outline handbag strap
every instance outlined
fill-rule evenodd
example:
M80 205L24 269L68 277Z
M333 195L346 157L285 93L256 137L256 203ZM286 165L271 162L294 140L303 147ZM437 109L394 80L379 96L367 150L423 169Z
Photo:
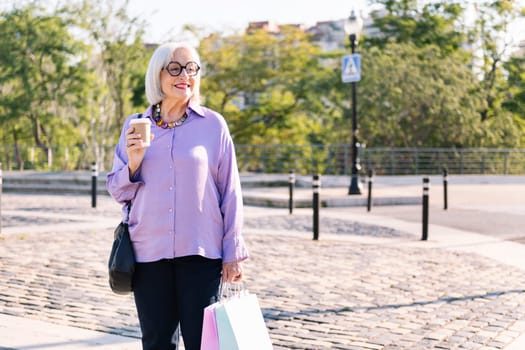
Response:
M126 210L127 208L123 222L127 224L129 221L129 217L131 206L131 201L127 201L129 202L126 202Z

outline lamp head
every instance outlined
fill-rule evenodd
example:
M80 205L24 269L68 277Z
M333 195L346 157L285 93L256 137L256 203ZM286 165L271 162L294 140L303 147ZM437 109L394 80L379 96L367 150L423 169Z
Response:
M357 15L356 14L354 10L352 10L350 15L349 17L345 22L344 26L345 34L350 37L350 40L354 40L357 41L363 29L363 21L361 17Z

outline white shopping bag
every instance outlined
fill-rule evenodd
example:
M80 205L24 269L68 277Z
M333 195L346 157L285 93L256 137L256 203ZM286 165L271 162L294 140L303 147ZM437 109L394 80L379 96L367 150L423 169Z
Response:
M220 350L271 350L273 348L256 295L244 292L220 302L215 308L215 315L219 340L219 346Z

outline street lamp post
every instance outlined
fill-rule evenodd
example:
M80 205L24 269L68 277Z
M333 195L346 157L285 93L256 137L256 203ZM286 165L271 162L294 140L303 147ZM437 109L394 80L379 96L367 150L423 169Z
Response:
M360 161L358 155L358 145L359 145L357 137L358 130L357 125L357 82L351 82L352 90L352 157L351 178L351 182L349 188L348 195L357 194L361 194L361 188L359 182L359 171L361 170ZM353 32L349 37L351 45L351 51L354 55L357 41L357 35Z
M351 84L352 88L352 158L351 177L351 181L348 192L349 195L358 194L362 193L359 181L359 172L361 168L358 152L359 143L357 136L358 132L357 121L357 82L353 80ZM350 16L345 24L345 31L350 41L351 47L351 53L355 55L355 52L358 40L358 36L362 29L362 19L356 16L354 11L352 11Z

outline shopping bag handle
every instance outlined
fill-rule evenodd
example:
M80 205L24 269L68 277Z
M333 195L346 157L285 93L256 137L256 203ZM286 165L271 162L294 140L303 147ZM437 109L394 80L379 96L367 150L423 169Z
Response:
M247 291L245 291L244 286L242 282L233 283L227 282L222 282L220 288L220 292L219 294L220 300L230 299L231 298L240 296L243 293L247 293Z

